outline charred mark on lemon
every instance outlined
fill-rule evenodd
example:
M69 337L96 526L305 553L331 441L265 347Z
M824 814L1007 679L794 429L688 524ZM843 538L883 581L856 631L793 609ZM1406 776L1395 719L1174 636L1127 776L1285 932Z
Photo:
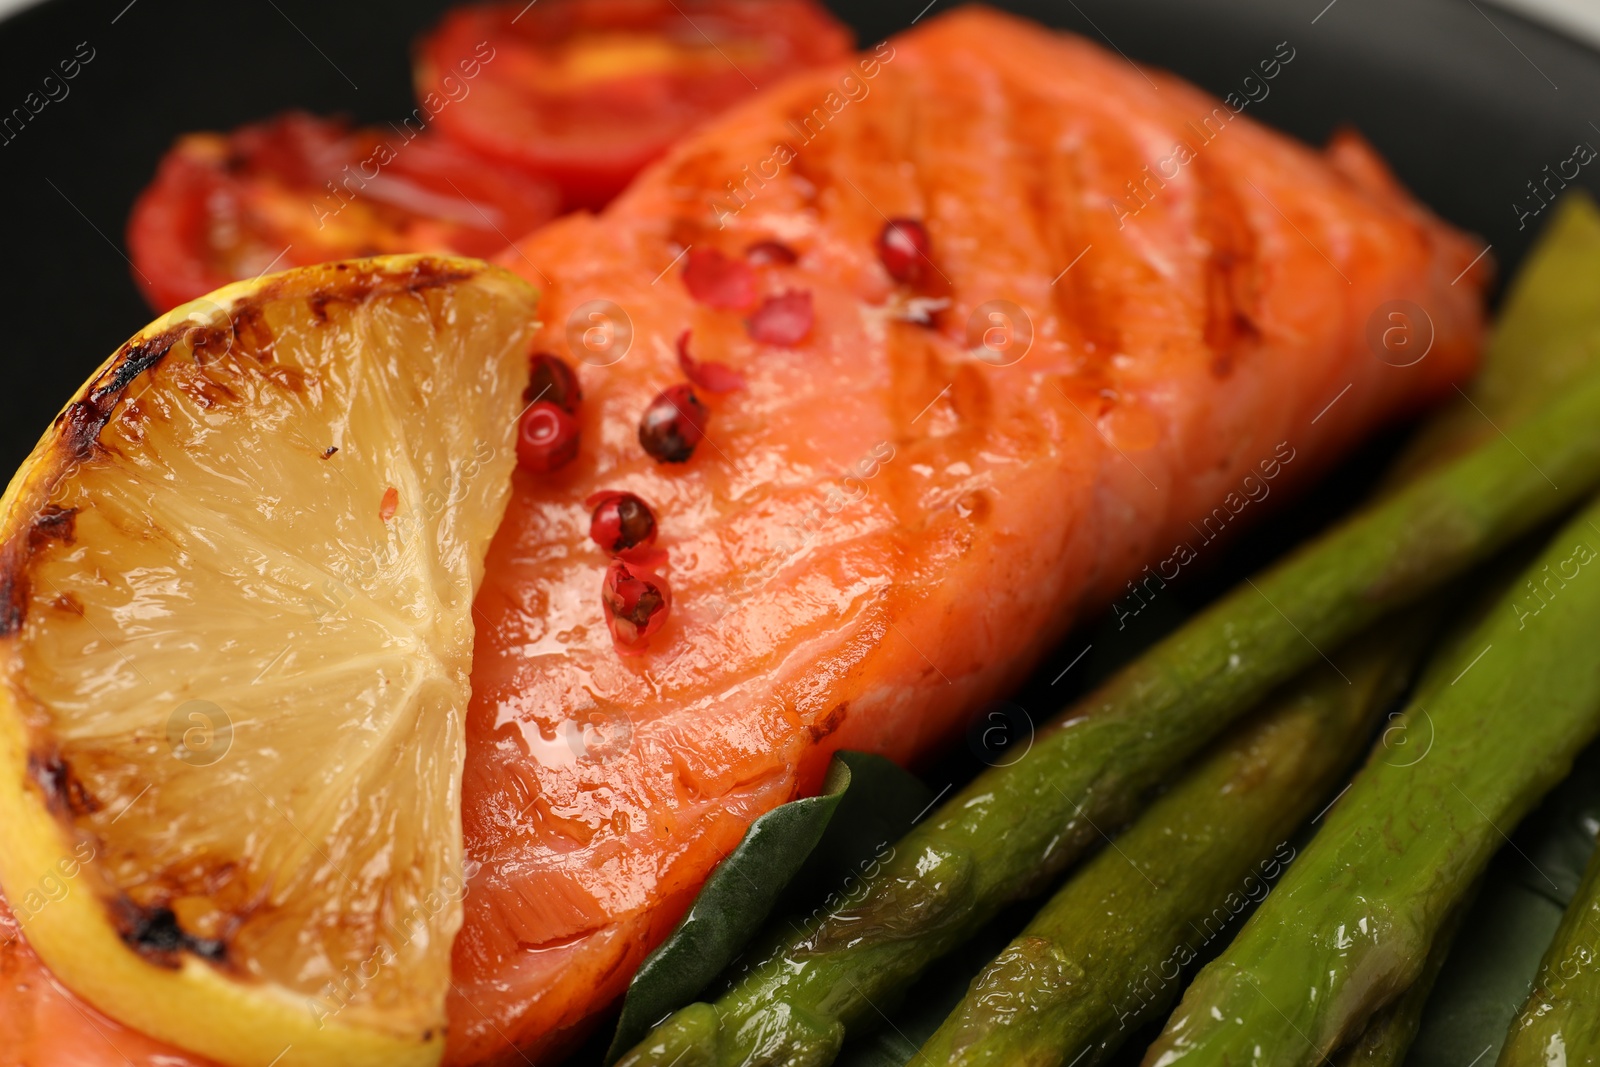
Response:
M308 306L319 322L328 322L328 308L340 304L356 304L381 291L402 291L417 295L428 289L437 288L468 280L478 272L430 259L422 259L415 263L405 276L362 268L349 263L337 263L330 266L331 272L349 276L335 279L307 298ZM263 304L279 295L275 283L264 287L256 301Z
M84 397L71 403L58 418L62 439L69 459L80 462L89 458L98 444L99 437L130 384L164 359L183 332L180 328L172 328L151 338L128 343L117 355L114 361L92 384Z
M6 566L4 572L0 572L0 638L10 638L20 629L25 617L27 593L26 582L15 573L10 566Z
M124 895L118 898L112 908L113 922L124 942L148 961L168 969L177 969L185 952L215 964L226 964L228 956L227 945L223 940L196 936L183 929L175 912L166 905L140 906Z
M47 504L37 515L29 531L29 548L34 551L53 541L71 545L75 537L76 508L65 508L52 504Z
M235 306L231 311L231 325L234 338L248 351L255 353L264 363L275 359L275 333L266 321L261 304L248 302Z
M40 793L48 810L59 819L70 820L93 814L101 809L101 804L76 775L68 762L57 751L30 752L27 765L29 777Z

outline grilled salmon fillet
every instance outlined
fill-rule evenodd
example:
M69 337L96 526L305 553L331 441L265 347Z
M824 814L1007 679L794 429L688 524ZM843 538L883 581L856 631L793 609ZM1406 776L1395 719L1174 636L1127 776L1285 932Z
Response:
M518 243L501 259L544 289L542 346L576 366L584 394L579 459L556 474L519 473L480 599L463 807L472 883L455 951L449 1061L548 1064L598 1020L756 815L816 788L831 751L849 746L911 762L957 734L970 711L1019 681L1074 621L1137 588L1143 598L1382 423L1424 404L1473 368L1489 266L1477 246L1415 205L1361 140L1345 135L1320 154L1256 125L1240 108L1082 41L976 6L934 19L837 69L805 75L751 101L679 147L604 214L563 219ZM109 1022L51 980L0 910L0 1064L187 1066L199 1062ZM607 557L588 537L591 493L633 491L655 510L673 606L642 656L620 654L601 608ZM737 371L744 387L712 396L706 438L684 464L647 455L636 429L656 393L685 379L676 344L686 329L693 358ZM755 299L738 308L723 287L691 294L684 269L713 251L752 267ZM889 218L926 227L927 258L879 251ZM778 332L759 305L784 293Z
M603 214L558 220L500 257L542 289L543 347L574 362L583 387L580 458L553 476L520 472L480 596L464 790L466 848L478 867L456 949L449 1061L541 1061L609 1005L755 816L815 788L831 751L848 746L911 761L958 733L971 710L1017 683L1075 620L1102 608L1147 566L1198 554L1244 504L1305 481L1378 424L1417 407L1472 370L1482 330L1480 247L1414 205L1358 140L1343 138L1330 161L1169 76L1138 68L1090 43L976 6L937 18L840 68L802 76L748 103L678 147ZM618 655L601 609L607 556L588 539L588 496L607 489L636 493L656 511L672 613L643 656ZM744 388L710 396L706 437L687 463L662 463L643 450L636 428L658 391L685 380L675 346L686 330L693 360L720 362L744 377ZM930 246L916 285L897 282L877 244L889 218L921 222ZM688 285L695 263L745 261L756 245L755 297ZM809 297L814 317L803 339L766 330L765 296ZM1411 349L1370 344L1392 325L1417 331ZM1010 345L986 345L987 330L1010 327Z

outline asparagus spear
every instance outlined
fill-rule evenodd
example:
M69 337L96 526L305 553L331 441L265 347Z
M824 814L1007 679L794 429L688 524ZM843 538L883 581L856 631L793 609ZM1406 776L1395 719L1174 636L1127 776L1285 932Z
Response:
M1572 388L1509 436L1501 435L1358 513L1211 606L1112 678L1039 736L1024 759L981 775L910 834L861 894L782 942L713 1005L696 1003L680 1011L622 1060L631 1067L647 1064L827 1063L835 1055L848 1025L878 1015L877 1002L898 994L928 963L970 935L1008 902L1037 890L1099 838L1097 826L1120 824L1148 790L1274 688L1389 611L1409 603L1578 499L1600 482L1600 377Z
M1263 710L1230 733L1209 758L1148 809L1118 841L1072 878L999 957L974 980L965 997L922 1049L917 1063L978 1067L1025 1064L1035 1067L1095 1067L1150 1021L1171 1008L1183 986L1183 967L1221 937L1220 948L1235 931L1224 920L1267 892L1259 873L1272 877L1295 856L1286 839L1332 792L1331 787L1371 738L1372 718L1401 693L1431 631L1435 607L1384 623L1340 653L1342 675L1323 663L1289 684ZM1377 1067L1397 1063L1410 1043L1435 970L1425 973L1390 1017L1375 1022L1342 1067ZM1522 568L1497 564L1485 583L1501 593ZM1473 629L1459 618L1445 647L1457 646ZM1467 620L1480 621L1495 599L1481 596ZM1069 973L1069 983L1040 979L1040 971ZM1448 937L1434 945L1441 962Z
M1408 1055L1419 1033L1430 996L1449 958L1458 934L1490 876L1483 875L1477 881L1432 939L1420 976L1399 996L1373 1015L1360 1037L1340 1050L1333 1067L1397 1067ZM1517 551L1502 556L1476 575L1486 590L1466 616L1458 617L1445 641L1433 653L1433 661L1423 687L1452 681L1453 676L1441 677L1444 670L1455 670L1451 665L1474 655L1479 649L1473 644L1477 628L1483 624L1534 557L1525 545ZM1427 737L1417 737L1414 747L1427 743ZM1406 755L1398 757L1402 763L1418 757ZM1537 363L1540 353L1532 353L1532 362Z
M1497 1067L1594 1067L1600 1063L1600 847L1587 865L1585 877L1541 963L1533 991L1513 1023Z
M1077 874L972 984L965 999L924 1046L916 1063L974 1066L1093 1067L1177 1000L1184 967L1220 937L1231 935L1232 919L1267 893L1271 879L1295 856L1287 838L1321 805L1369 739L1376 714L1402 693L1430 627L1408 616L1361 639L1344 657L1346 677L1323 663L1288 688L1159 800L1128 831Z
M1594 373L1600 358L1600 290L1593 282L1600 274L1600 212L1587 194L1576 190L1562 198L1525 261L1508 287L1482 365L1469 393L1430 419L1389 473L1392 481L1402 481L1460 452L1495 432L1495 426L1510 426L1575 381ZM1432 944L1421 979L1374 1018L1360 1038L1340 1053L1337 1067L1394 1067L1404 1060L1418 1032L1424 1009L1470 904L1460 908Z
M1405 1058L1418 1032L1424 1010L1437 978L1442 971L1463 921L1482 883L1481 879L1435 936L1420 976L1408 989L1374 1016L1360 1037L1340 1052L1335 1067L1397 1067Z
M1431 672L1438 680L1421 688L1402 718L1409 736L1427 741L1426 755L1405 766L1374 757L1330 815L1315 841L1223 955L1202 970L1146 1058L1146 1064L1204 1067L1248 1060L1256 1065L1314 1065L1361 1032L1373 1014L1418 980L1435 935L1518 820L1570 770L1573 757L1600 729L1600 659L1594 656L1593 634L1600 625L1600 503L1566 524L1466 643Z

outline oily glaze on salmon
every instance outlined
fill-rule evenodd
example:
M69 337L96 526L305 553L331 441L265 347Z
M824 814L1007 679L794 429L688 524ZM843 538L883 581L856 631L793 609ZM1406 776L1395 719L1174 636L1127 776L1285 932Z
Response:
M680 146L601 216L558 220L501 258L543 289L541 347L571 360L583 383L580 457L555 475L521 473L481 592L464 790L467 853L479 863L456 946L449 1061L546 1062L614 999L754 816L814 787L830 751L847 746L911 760L957 733L970 710L1014 684L1070 626L1183 541L1205 553L1207 518L1245 498L1271 463L1273 492L1304 481L1376 425L1433 397L1471 369L1481 333L1479 248L1412 204L1357 141L1343 140L1331 162L1170 77L1141 70L1096 46L976 7L935 19L846 67L789 81ZM618 655L601 609L606 556L588 537L587 496L603 490L630 490L655 508L673 598L670 618L642 657ZM684 265L714 249L733 259L770 240L799 257L756 267L757 295L810 294L815 325L792 347L751 340L753 310L720 310L685 287ZM673 346L686 329L694 360L725 363L747 386L713 397L707 439L683 465L651 459L636 436L641 415L658 392L685 379ZM936 268L917 289L894 283L876 249L888 217L924 222ZM1417 364L1369 347L1369 324L1388 301L1412 301L1431 319L1432 346ZM1025 357L984 360L973 354L991 320L973 315L992 300L1022 308L1033 336ZM949 301L930 326L909 302L917 296ZM620 309L632 344L619 356Z
M110 1019L59 984L23 939L17 919L5 901L0 899L0 1067L96 1067L131 1064L135 1067L210 1067L208 1062L130 1029ZM58 879L37 889L39 899L26 906L46 907L71 887Z
M851 746L910 760L952 737L973 708L1017 682L1076 618L1107 605L1145 565L1202 552L1271 468L1273 493L1313 476L1374 426L1423 403L1470 370L1481 332L1479 248L1417 208L1358 139L1342 138L1322 157L1167 76L1140 70L1091 44L975 7L936 19L841 68L803 77L750 103L673 152L603 216L565 219L522 242L503 259L544 289L542 346L576 366L584 393L579 460L553 476L520 473L480 599L464 797L467 851L477 867L456 948L450 1062L548 1063L596 1020L755 815L814 787L832 749ZM0 1064L194 1067L198 1062L109 1022L52 981L0 912ZM654 507L673 593L671 616L643 656L618 655L600 605L606 557L587 536L590 494L632 490ZM797 345L752 342L745 312L709 308L684 286L685 248L740 256L767 240L799 255L755 268L759 294L809 293L816 321ZM708 437L685 465L663 465L643 452L636 426L654 395L684 378L674 346L686 328L694 358L732 367L746 387L713 397ZM1375 357L1368 329L1381 304L1418 304L1432 324L1426 358ZM930 233L930 263L916 286L895 283L876 249L887 217L919 219ZM975 357L991 321L974 311L1001 300L1025 313L1032 343L1018 360ZM627 314L632 344L618 354L616 308Z

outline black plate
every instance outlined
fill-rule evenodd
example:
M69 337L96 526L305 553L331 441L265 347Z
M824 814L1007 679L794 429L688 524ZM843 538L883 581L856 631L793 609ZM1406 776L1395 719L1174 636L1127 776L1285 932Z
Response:
M405 0L360 8L317 0L257 0L236 4L183 0L53 0L0 23L0 190L8 283L0 400L0 470L19 465L57 410L98 363L152 316L132 284L121 238L129 208L167 146L183 131L229 128L293 106L377 123L410 111L409 43L449 5L445 0ZM1131 58L1172 69L1220 95L1233 91L1284 41L1297 52L1251 116L1318 143L1340 124L1354 124L1378 145L1408 185L1445 217L1483 236L1504 269L1517 264L1538 224L1530 183L1540 182L1582 142L1600 145L1600 53L1476 0L1021 0L1001 6L1095 38ZM1190 582L1172 601L1173 615L1140 630L1140 644L1349 504L1394 439L1376 440L1294 511L1234 546L1220 566ZM1015 699L1046 714L1135 646L1093 634L1095 654L1060 688L1049 683L1086 643L1078 637ZM834 3L867 43L908 26L928 0ZM18 125L5 122L63 61L92 52L64 95ZM961 750L926 773L936 784L968 777L977 764ZM1600 160L1583 170L1577 182L1600 193ZM933 17L954 3L936 0L921 17Z

